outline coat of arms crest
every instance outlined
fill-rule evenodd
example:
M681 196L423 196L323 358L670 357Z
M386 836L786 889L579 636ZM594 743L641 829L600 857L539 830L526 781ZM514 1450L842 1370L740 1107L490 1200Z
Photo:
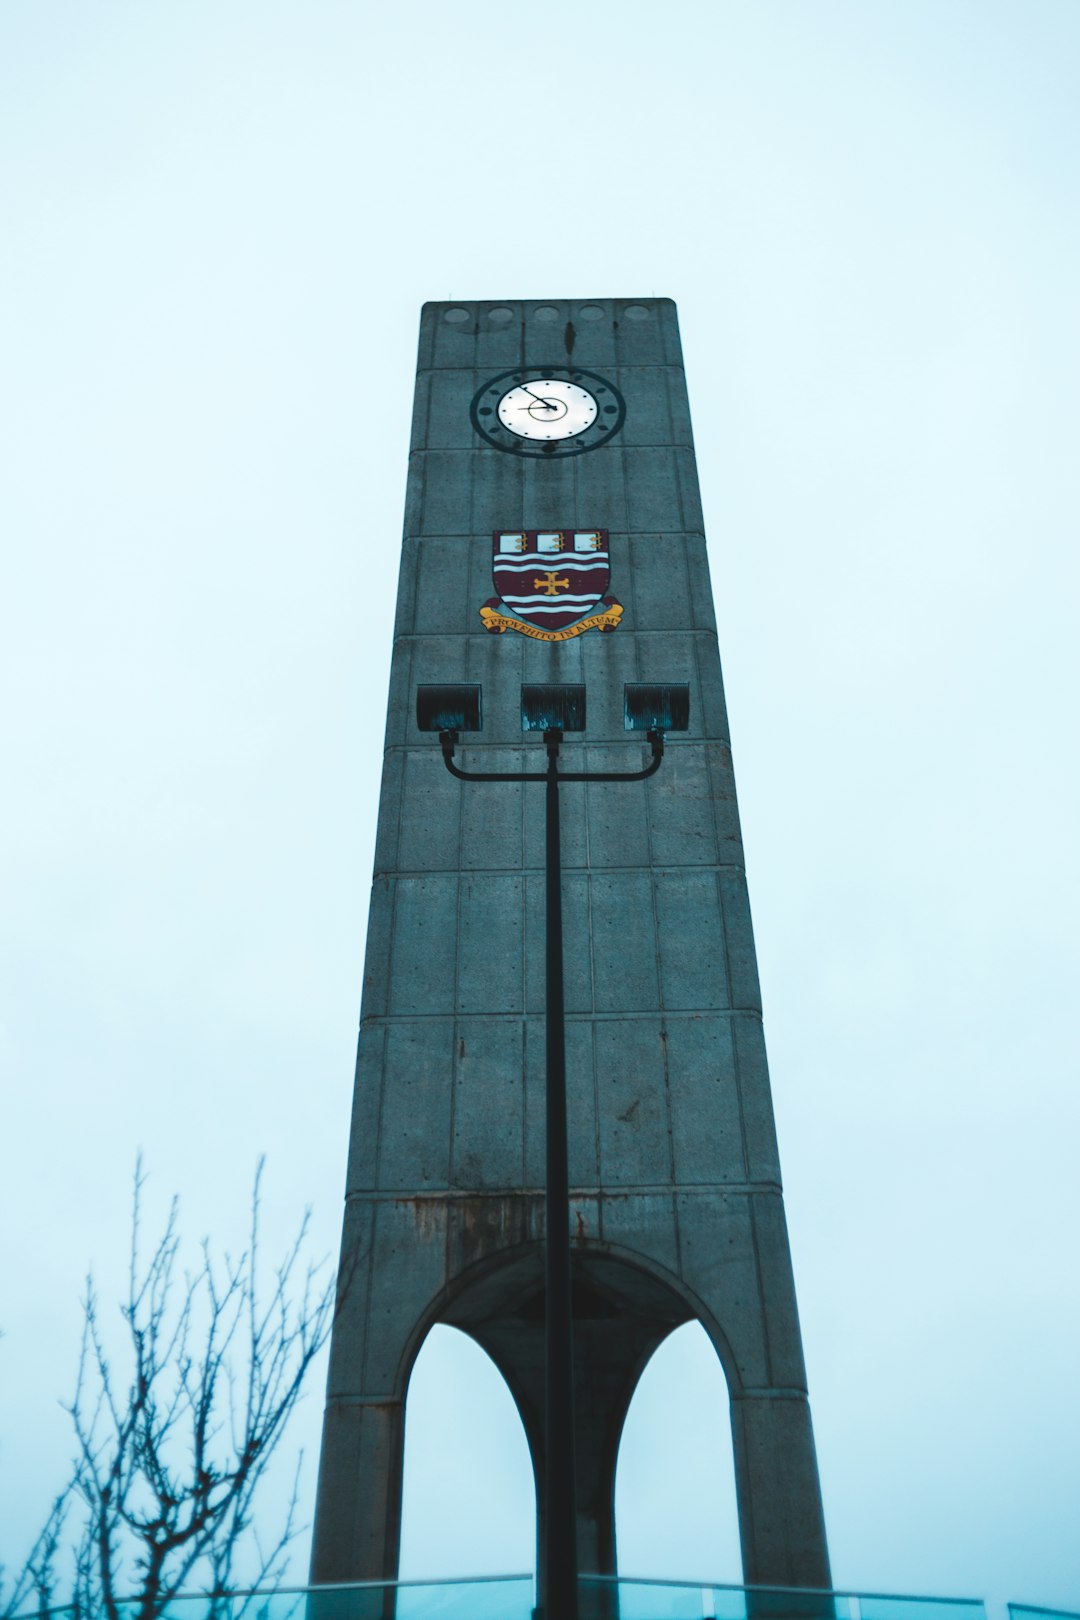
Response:
M510 630L544 641L564 641L595 627L603 633L617 628L623 609L614 597L605 595L610 579L608 531L571 529L559 531L496 531L493 538L493 582L497 593L478 610L486 630L497 635Z

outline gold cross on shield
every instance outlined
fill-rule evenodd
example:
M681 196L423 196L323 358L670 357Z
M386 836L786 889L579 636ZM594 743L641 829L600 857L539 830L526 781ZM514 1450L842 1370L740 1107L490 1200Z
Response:
M557 596L559 588L569 588L569 578L556 578L556 571L548 571L543 579L534 579L533 585L535 590L544 590L549 597Z

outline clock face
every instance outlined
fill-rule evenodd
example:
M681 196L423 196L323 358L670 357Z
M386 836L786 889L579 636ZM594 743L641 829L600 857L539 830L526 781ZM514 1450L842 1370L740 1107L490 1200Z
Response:
M597 415L597 401L587 389L566 379L548 377L515 384L502 396L497 408L497 415L504 428L517 436L543 442L576 436L592 425Z
M538 366L503 372L484 383L472 401L471 416L474 427L490 445L510 453L529 456L555 456L584 453L607 442L622 426L626 407L617 387L599 374L579 368Z

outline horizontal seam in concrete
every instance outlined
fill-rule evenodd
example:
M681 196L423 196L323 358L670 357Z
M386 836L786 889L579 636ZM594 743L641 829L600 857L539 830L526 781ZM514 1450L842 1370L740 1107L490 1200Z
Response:
M543 877L544 866L500 866L437 868L410 868L388 867L374 871L373 881L395 878L421 879L435 877L456 877L472 879L505 875ZM624 874L647 874L662 869L631 866L604 866L578 867L564 865L562 878L588 876L599 881L609 876ZM742 861L717 863L687 863L683 865L666 867L661 870L669 873L706 872L745 873L745 865Z
M570 1196L585 1198L623 1197L629 1194L700 1197L721 1195L756 1196L783 1196L780 1184L774 1181L751 1182L742 1181L709 1183L636 1183L571 1186ZM345 1203L392 1203L426 1201L443 1204L450 1201L501 1200L523 1198L543 1200L545 1188L539 1185L511 1188L467 1188L455 1187L431 1190L403 1188L352 1189L346 1192Z
M409 457L424 458L435 455L446 454L470 455L479 449L499 449L485 444L471 444L453 443L440 445L417 446L409 450ZM687 452L693 455L694 446L692 441L673 440L626 442L620 440L619 448L624 451L642 451ZM501 453L516 454L526 460L540 460L539 456L529 452L522 453L511 449ZM582 453L577 451L573 458L566 456L558 459L564 460L577 459Z
M495 749L522 754L532 750L536 755L537 763L542 769L541 744L516 739L512 741L494 741L474 742L464 738L459 745L462 749ZM665 755L669 760L681 749L692 750L711 747L731 748L728 738L715 736L688 737L683 741L669 735L665 740ZM431 734L420 734L425 740L387 743L384 747L384 757L399 753L418 756L432 751L436 744ZM598 738L581 734L582 740L576 745L584 748L617 750L623 759L633 743L621 737L611 738ZM715 795L709 794L700 797L715 802ZM569 786L581 786L572 782ZM647 745L642 744L642 753Z
M475 381L481 378L480 388L490 381L508 379L510 371L523 369L516 365L494 372L489 368L501 362L472 364L459 362L435 364L417 373L418 393L423 379L443 381L447 376L463 379L471 374L471 381L465 386L474 390L466 405L465 419L469 422L468 405L476 394ZM630 382L648 382L656 373L675 372L683 382L686 374L681 366L662 361L627 363L617 359L593 360L580 368L591 371L595 365L608 376L618 372L621 388ZM575 449L572 454L577 457L626 448L625 423L609 430L606 437L588 447ZM526 449L518 449L519 443L494 442L484 437L484 429L478 431L478 443L472 448L504 454L517 454L536 458L536 440ZM660 443L680 448L694 448L693 430L684 411L680 409L677 421L667 429L674 437ZM428 388L428 402L445 424L455 402L447 390L432 399L433 390ZM428 452L441 448L438 444L432 444L412 427L409 454ZM655 417L650 421L638 413L637 420L643 430L647 426L658 431L666 431ZM458 403L465 397L465 389L454 389ZM569 459L565 452L557 460ZM563 360L560 367L565 367L570 362ZM460 417L453 428L460 428Z
M689 530L627 527L623 528L608 525L609 534L615 536L618 542L639 538L662 544L667 541L679 541L690 539L706 541L705 531L698 529ZM465 541L476 542L485 540L495 533L495 529L474 529L457 531L440 528L420 531L402 531L402 545L412 542L429 542L439 540Z
M624 538L646 537L653 542L678 541L687 539L706 540L705 531L701 528L682 529L676 528L615 528L608 525L608 533L620 541ZM493 528L480 530L472 529L464 531L444 530L420 531L402 530L402 544L412 541L424 541L486 538L499 531Z
M416 374L417 380L426 376L449 372L460 374L472 373L486 377L509 375L513 371L538 369L538 365L551 365L552 369L579 369L587 372L604 366L620 373L674 371L685 377L685 367L682 363L664 359L652 360L594 359L587 365L584 361L572 361L550 354L541 358L537 365L515 362L494 373L490 367L502 363L497 361L486 362L474 360L470 362L459 360L418 366ZM544 338L530 332L529 341L539 348ZM550 346L554 350L558 343L553 340Z
M772 1386L750 1387L743 1386L740 1390L732 1389L728 1393L732 1402L750 1399L771 1399L800 1401L804 1403L808 1401L808 1390L795 1387L780 1387Z
M395 1407L404 1405L403 1400L384 1395L376 1395L368 1396L352 1394L327 1394L326 1408L355 1406Z
M659 874L693 871L705 873L728 872L733 869L742 870L743 863L730 861L708 862L668 863L662 865L637 864L627 865L577 865L564 860L562 867L562 876L587 875L599 878L618 873ZM542 875L546 869L543 864L530 863L501 866L411 868L396 866L376 869L374 876L386 878L393 876L403 877L458 876L471 878L505 873L515 875Z
M709 1017L746 1017L760 1022L762 1018L761 1007L734 1007L692 1008L670 1008L642 1011L635 1009L607 1009L566 1011L566 1022L586 1024L601 1021L628 1022L662 1022L681 1019L688 1020ZM543 1005L531 1009L451 1009L429 1012L418 1011L377 1013L361 1016L360 1029L377 1024L406 1024L416 1021L440 1020L465 1022L478 1019L489 1021L493 1019L519 1021L545 1018Z
M491 633L481 625L474 627L470 625L464 632L445 625L433 631L419 631L413 630L402 632L394 638L393 647L397 647L411 641L439 638L458 640L463 636L486 644L491 638ZM624 640L627 634L646 639L677 636L682 640L705 638L711 643L716 643L718 639L716 631L703 628L685 630L678 627L648 629L628 625L622 627Z

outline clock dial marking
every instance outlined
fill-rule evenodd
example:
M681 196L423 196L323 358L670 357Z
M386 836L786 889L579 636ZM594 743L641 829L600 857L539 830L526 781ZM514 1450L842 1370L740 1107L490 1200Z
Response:
M582 453L605 444L622 426L626 408L617 388L605 378L583 368L556 366L517 367L485 381L471 403L473 428L493 447L519 455L548 457Z
M519 437L541 439L572 438L586 430L596 419L598 408L594 397L584 386L565 378L546 377L518 383L506 391L499 402L498 415L504 427Z

